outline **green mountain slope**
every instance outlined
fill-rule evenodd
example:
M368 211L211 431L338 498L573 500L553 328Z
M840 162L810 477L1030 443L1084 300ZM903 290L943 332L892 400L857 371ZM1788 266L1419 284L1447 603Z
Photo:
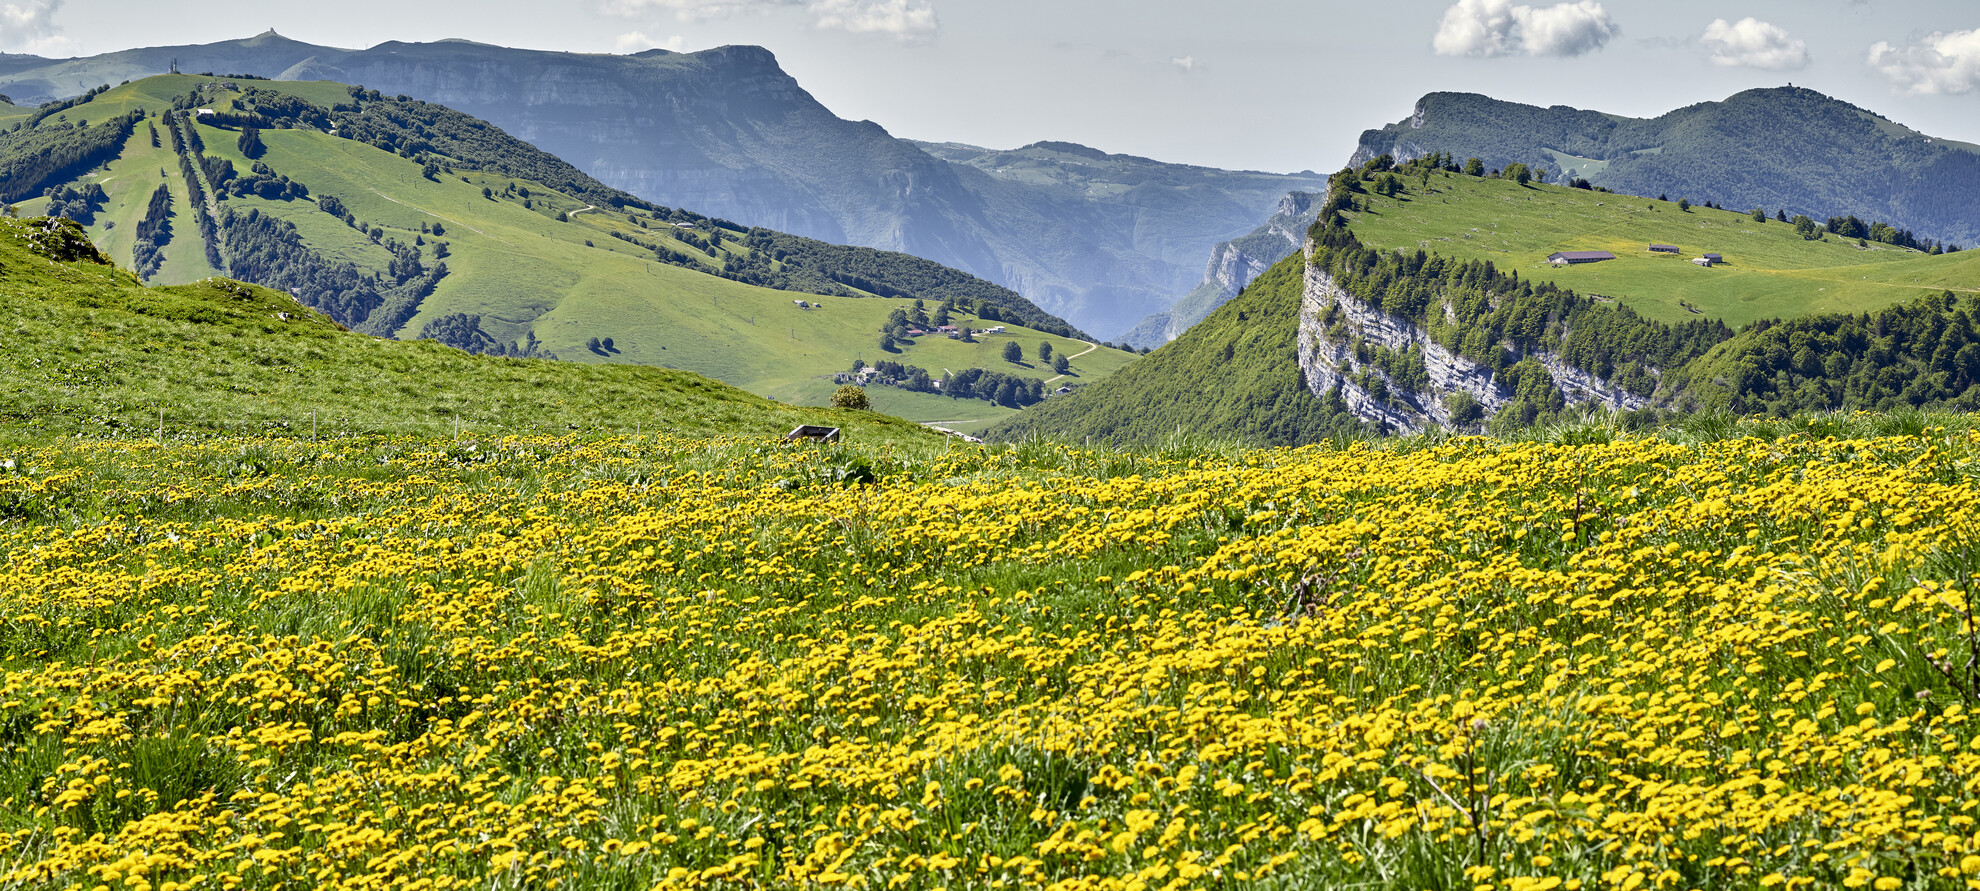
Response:
M1302 296L1302 262L1291 257L1267 270L1242 292L1170 342L1104 382L1027 411L991 429L990 434L1000 439L1046 436L1110 443L1152 442L1181 434L1237 437L1260 445L1293 445L1359 429L1359 421L1308 390L1298 363L1297 326Z
M1684 212L1676 203L1535 183L1527 184L1441 172L1390 198L1366 188L1355 196L1358 209L1343 213L1357 237L1369 247L1427 251L1454 259L1491 261L1500 269L1583 293L1615 298L1649 318L1674 323L1705 316L1739 327L1761 319L1794 317L1817 313L1873 310L1951 289L1958 291L1980 287L1980 251L1938 256L1874 242L1862 246L1831 234L1810 242L1791 225L1771 218L1759 223L1746 214L1695 206ZM1546 261L1554 251L1607 250L1617 260L1556 268ZM1708 252L1723 254L1726 264L1707 269L1688 262ZM1651 244L1673 245L1683 250L1676 255L1649 252Z
M431 342L399 342L352 333L279 292L214 277L189 285L146 287L127 271L112 268L73 222L0 220L0 312L7 320L8 349L0 350L0 436L164 431L168 434L267 431L440 435L456 430L473 435L593 429L712 435L771 435L805 422L850 427L850 436L911 440L927 434L908 422L869 413L790 408L691 373L646 367L475 356Z
M1147 442L1179 431L1291 444L1346 430L1513 429L1560 420L1591 404L1642 422L1670 413L1704 410L1785 414L1816 409L1980 408L1980 274L1969 253L1934 255L1858 248L1766 231L1742 232L1729 213L1689 225L1727 245L1732 268L1705 268L1678 260L1609 261L1586 267L1532 268L1547 239L1572 231L1563 249L1603 246L1600 237L1635 240L1697 218L1672 207L1650 209L1640 199L1445 175L1425 159L1394 173L1373 169L1339 174L1308 238L1309 255L1289 257L1187 333L1108 381L990 430L1000 439L1035 434ZM1451 239L1393 248L1382 243L1414 219ZM1792 316L1754 320L1735 331L1724 319L1749 312L1757 292ZM1672 322L1645 316L1665 299L1697 308ZM1603 297L1578 290L1578 275L1606 267ZM1706 276L1743 269L1744 275L1684 280L1685 269Z
M899 140L873 121L845 121L816 100L761 47L731 46L684 54L657 49L628 56L530 51L462 41L387 42L361 51L309 45L270 32L254 38L193 46L147 48L0 70L0 91L29 103L74 96L97 85L162 73L174 58L184 71L242 72L287 80L332 80L446 104L518 134L609 184L658 203L816 239L914 254L1020 291L1054 315L1109 340L1193 285L1211 246L1249 231L1287 191L1320 188L1321 176L1223 171L1114 155L1067 144L1040 144L1009 152ZM1020 158L1022 176L1006 176L991 159Z
M646 204L489 125L444 107L331 85L165 75L114 88L0 139L0 164L41 134L71 139L138 115L120 149L104 164L53 187L77 193L100 190L99 200L40 198L20 203L25 215L52 210L79 218L119 264L139 267L138 238L161 184L169 197L155 265L141 269L155 283L184 283L221 273L283 289L356 330L406 338L432 336L466 350L687 368L777 399L823 404L833 373L884 357L879 334L891 315L920 299L931 313L946 303L958 324L1009 329L969 343L929 336L899 347L901 360L936 369L1003 368L1003 342L1018 340L1029 354L1041 340L1067 355L1086 351L1092 340L1008 290L916 257L828 244ZM923 420L1002 418L1017 406L984 404L979 412L910 400L894 407ZM1102 349L1074 362L1081 380L1098 379L1127 361L1127 353ZM250 126L258 128L256 158L242 146Z
M1475 156L1494 169L1517 162L1557 171L1574 171L1592 182L1627 194L1682 197L1744 210L1758 206L1821 219L1846 214L1884 220L1928 238L1970 245L1980 240L1980 207L1971 198L1980 192L1980 148L1926 136L1866 110L1805 88L1747 90L1723 101L1694 104L1653 119L1638 119L1558 106L1543 109L1464 93L1432 93L1420 99L1410 119L1363 134L1352 165L1386 153L1404 161L1442 150L1462 159Z

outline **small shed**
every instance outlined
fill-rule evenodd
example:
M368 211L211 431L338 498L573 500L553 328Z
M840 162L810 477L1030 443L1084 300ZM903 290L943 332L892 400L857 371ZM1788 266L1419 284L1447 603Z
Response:
M1607 251L1563 251L1554 253L1548 257L1549 262L1555 265L1573 265L1605 261L1615 259L1615 255Z
M1649 251L1658 253L1677 254L1681 253L1679 246L1660 244L1653 244L1649 246Z
M1691 260L1693 264L1709 268L1715 265L1715 261L1707 257L1701 257Z
M840 438L840 427L826 427L818 425L800 425L782 438L787 442L807 439L828 442L837 442Z
M1714 263L1723 263L1724 259L1722 255L1718 253L1705 253L1702 258L1710 260Z

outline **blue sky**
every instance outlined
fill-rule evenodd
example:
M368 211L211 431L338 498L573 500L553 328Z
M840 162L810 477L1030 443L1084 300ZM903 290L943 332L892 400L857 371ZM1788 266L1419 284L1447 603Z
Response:
M876 120L898 136L1006 147L1052 138L1171 161L1264 170L1335 169L1345 160L1361 130L1402 119L1426 91L1476 91L1511 100L1647 116L1750 88L1795 82L1868 108L1932 135L1980 143L1980 4L1934 0L1757 0L1746 2L1591 0L1557 3L1504 0L1390 0L1380 3L1311 0L930 0L343 0L335 4L221 0L0 0L0 50L62 56L243 37L271 27L294 39L339 46L458 37L505 45L583 52L626 52L660 46L688 51L738 42L768 46L808 90L844 118Z

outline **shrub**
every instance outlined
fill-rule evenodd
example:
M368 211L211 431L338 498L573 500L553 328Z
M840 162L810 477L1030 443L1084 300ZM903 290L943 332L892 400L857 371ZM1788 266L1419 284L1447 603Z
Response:
M839 387L834 393L831 400L831 404L834 408L871 411L871 402L864 388L856 385L845 385Z

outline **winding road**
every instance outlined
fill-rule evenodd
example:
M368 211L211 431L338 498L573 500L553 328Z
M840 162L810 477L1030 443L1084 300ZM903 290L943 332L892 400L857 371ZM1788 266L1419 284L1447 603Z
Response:
M1092 352L1099 347L1095 343L1080 341L1085 344L1088 348L1078 353L1067 357L1069 361L1080 357ZM1044 383L1049 384L1062 378L1068 375L1060 374L1044 381Z

